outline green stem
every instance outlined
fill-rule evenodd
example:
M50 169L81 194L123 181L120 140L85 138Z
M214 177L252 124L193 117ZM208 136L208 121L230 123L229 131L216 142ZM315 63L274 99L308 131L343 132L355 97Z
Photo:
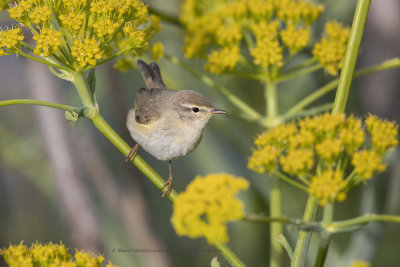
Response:
M70 111L72 112L77 110L79 108L71 106L62 104L44 101L29 99L11 99L13 100L8 100L0 101L0 106L4 106L21 104L30 105L38 105L43 106L50 107L63 110Z
M306 192L307 192L307 187L306 187L290 178L282 173L278 171L277 171L273 173L273 174L282 179L288 183Z
M316 65L305 68L295 71L291 71L283 74L279 76L276 82L281 82L296 78L313 72L323 68L323 66L319 64L316 64Z
M281 235L278 235L277 239L278 241L283 247L286 251L288 255L290 260L292 260L294 252L286 238L283 234L279 234Z
M400 216L392 215L385 215L369 214L365 214L365 215L358 217L346 220L333 222L331 225L325 227L332 233L341 232L345 231L350 228L352 228L355 226L362 225L375 221L380 221L389 222L400 223Z
M89 88L90 88L88 83L84 76L84 74L80 72L72 72L72 82L75 86L82 102L84 106L88 107L92 106L96 106L95 105L94 95L91 92Z
M222 243L215 243L214 245L221 253L228 262L234 267L245 267L245 265L237 256L226 244Z
M154 8L150 7L148 8L150 13L155 15L159 17L163 20L177 26L182 27L184 27L183 26L178 17L171 15Z
M311 236L312 232L304 231L304 230L299 233L297 242L295 248L293 259L291 265L291 267L297 267L304 266L305 261L308 249ZM305 223L309 223L313 220L317 210L317 200L314 196L310 195L308 199L303 217L303 222Z
M276 121L276 120L278 113L277 92L276 83L272 82L266 82L265 87L265 93L266 107L267 121L270 123L267 125L270 125L269 128L272 128L278 125L273 123Z
M244 102L239 98L233 94L226 88L217 83L213 80L207 76L201 73L196 70L175 57L165 54L165 58L171 62L185 69L189 72L194 76L209 86L217 90L226 96L228 100L245 114L245 118L251 121L256 121L260 122L262 118L261 114L260 114L251 107Z
M131 148L110 126L99 113L95 113L90 119L97 129L118 149L123 155L127 155ZM152 169L138 154L133 162L133 163L157 188L161 189L165 183L165 182L157 172ZM177 196L176 190L172 190L168 197L173 203Z
M328 232L322 232L321 234L321 238L319 242L319 246L316 259L314 265L314 267L323 267L325 262L330 243L331 239L331 234ZM333 220L334 204L332 203L327 203L325 207L324 206L323 220L323 224L324 226L329 225L331 224Z
M269 217L262 214L252 214L242 218L241 220L249 222L260 223L265 223L278 222L296 225L303 225L301 221L288 218L284 217Z
M339 79L335 79L325 85L303 99L285 113L284 117L287 118L293 117L299 112L312 103L329 92L335 89L339 82ZM392 58L394 59L386 60L379 64L364 68L355 72L354 77L360 77L371 73L383 71L400 67L400 58Z
M358 0L351 29L349 41L346 49L346 53L343 62L343 66L340 77L338 87L336 94L334 105L332 112L334 114L340 113L344 112L346 106L356 64L363 33L368 13L371 0Z
M30 59L46 65L56 68L68 71L72 71L70 69L64 66L47 61L40 58L35 57L21 51L19 51L18 54L19 54Z
M272 222L270 225L270 245L271 243L270 250L270 267L281 267L283 258L282 257L283 248L277 238L283 231L283 227L282 223L278 222ZM270 217L282 217L281 190L280 180L276 177L270 177L271 184L270 193Z

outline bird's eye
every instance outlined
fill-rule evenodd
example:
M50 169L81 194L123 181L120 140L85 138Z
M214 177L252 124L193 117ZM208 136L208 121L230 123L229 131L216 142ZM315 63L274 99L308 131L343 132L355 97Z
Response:
M198 107L194 107L193 106L192 111L195 113L199 112L199 108Z

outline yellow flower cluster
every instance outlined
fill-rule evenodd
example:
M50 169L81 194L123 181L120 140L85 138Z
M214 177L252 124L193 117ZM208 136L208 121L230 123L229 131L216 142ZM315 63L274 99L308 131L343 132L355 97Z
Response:
M77 40L75 40L73 45L71 49L71 55L77 60L77 64L82 68L86 66L86 65L90 65L95 66L97 60L102 58L103 52L99 47L94 39L85 39L83 43Z
M37 242L28 247L22 244L16 245L11 245L5 249L1 249L0 253L4 258L8 265L12 267L25 266L48 266L53 267L57 266L74 267L84 266L91 267L100 267L105 258L101 255L96 255L92 253L87 253L83 251L77 251L75 254L75 260L73 259L71 254L69 254L64 244L54 244L51 242L45 245ZM111 267L116 266L109 262L106 267Z
M239 219L243 217L243 203L234 197L238 191L247 189L249 185L248 181L243 178L237 177L227 174L222 173L220 174L211 174L204 177L198 176L189 184L184 192L178 195L174 203L173 212L171 221L178 235L186 235L192 238L205 237L209 243L213 244L217 242L228 242L227 226L227 222Z
M371 264L365 261L359 260L356 260L352 261L348 267L370 267L371 265Z
M49 22L52 12L48 6L36 6L31 12L29 15L30 18L35 25L43 24L47 22Z
M9 10L10 16L22 25L28 27L32 32L36 45L34 52L37 56L50 57L59 64L77 71L85 70L97 65L98 61L104 57L105 61L122 50L124 57L129 58L139 55L148 48L148 43L161 28L159 18L155 16L149 16L147 6L140 0L64 0L58 1L36 0L13 0ZM3 54L14 52L9 49L1 52Z
M66 15L61 14L59 17L64 26L68 27L70 29L75 32L79 31L83 24L86 17L86 14L84 13L70 12Z
M342 68L343 60L345 54L346 48L350 33L350 28L342 26L340 23L334 21L326 23L325 28L325 37L321 38L320 42L316 43L312 51L313 56L319 61L319 63L325 67L326 71L332 75L337 75L338 70Z
M186 0L183 6L181 19L187 30L184 48L185 56L189 58L198 57L207 58L206 69L214 73L219 74L233 70L239 62L238 55L251 53L253 64L266 68L281 67L284 61L285 50L288 50L291 54L299 52L307 45L310 37L310 26L319 16L323 10L323 6L312 4L306 1L288 0L277 1L271 0L222 0L218 1L198 0ZM246 49L241 44L243 40L246 45ZM224 55L228 58L229 64L227 64ZM239 47L249 51L240 51Z
M17 53L21 45L21 41L24 40L24 36L22 34L22 29L20 28L15 28L11 29L7 29L6 31L0 30L0 56L4 55L8 52ZM7 52L6 51L3 49L7 49L7 51Z
M382 172L386 169L386 165L382 164L381 161L381 157L377 152L373 150L370 151L364 150L357 152L353 155L352 160L352 164L357 174L364 179L370 179L376 171Z
M369 179L376 173L384 171L386 166L382 161L383 154L391 148L398 144L397 136L399 128L392 122L380 119L375 116L368 116L363 127L362 121L352 116L346 117L342 114L334 115L327 113L317 116L304 118L295 123L284 124L263 133L254 141L256 147L248 162L248 167L254 171L260 173L268 172L273 173L278 172L282 175L288 175L287 179L295 179L294 181L303 183L303 186L307 186L311 192L321 200L320 204L340 199L344 199L346 179L353 179L354 175L344 176L345 172L352 171L345 162L351 162L356 179L355 183ZM371 137L372 143L367 138L367 128ZM339 174L334 174L335 171L341 171L339 179ZM325 188L324 181L328 183ZM317 170L320 175L315 174Z
M308 193L315 196L319 200L319 204L322 206L326 205L329 202L333 202L336 200L340 202L346 200L346 195L343 191L346 187L346 183L343 177L342 171L330 170L322 171L321 175L312 177L310 185L308 189Z
M36 41L36 47L34 50L34 54L38 55L42 55L44 57L48 57L54 53L58 50L61 44L61 32L55 30L49 29L42 29L41 33L33 36L33 40Z
M164 55L164 48L161 42L158 42L154 43L151 49L151 56L153 60L157 61L161 59Z
M208 56L208 62L205 67L208 70L213 73L218 74L222 73L224 71L228 70L232 70L236 65L239 59L239 55L240 51L238 46L234 46L232 47L226 47L224 48L220 51L214 51L210 54Z
M365 122L371 135L373 148L377 150L378 152L382 152L386 150L390 147L398 144L397 136L398 130L398 126L393 123L386 120L380 120L375 116L370 115Z
M114 23L113 22L111 19L108 18L97 22L93 24L93 27L97 36L100 38L102 38L105 36L111 36L117 29L120 26L118 22Z

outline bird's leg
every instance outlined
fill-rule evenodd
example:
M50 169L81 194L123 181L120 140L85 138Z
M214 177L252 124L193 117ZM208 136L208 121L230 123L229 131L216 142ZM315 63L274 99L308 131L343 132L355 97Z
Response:
M139 144L136 144L130 151L128 155L127 155L125 160L126 162L131 161L133 161L135 158L139 150Z
M162 197L168 196L170 193L172 189L172 184L173 180L172 173L172 167L171 160L169 160L169 177L165 184L163 185L162 190L166 187L167 187L166 191L163 193Z

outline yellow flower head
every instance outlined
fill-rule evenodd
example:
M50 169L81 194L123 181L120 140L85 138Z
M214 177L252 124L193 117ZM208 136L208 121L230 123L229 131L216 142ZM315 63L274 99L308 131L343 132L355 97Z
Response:
M289 174L299 174L304 173L310 170L314 165L314 152L310 149L294 149L289 151L287 155L285 156L280 157L280 163L282 167L283 171Z
M61 32L59 31L54 30L50 29L42 29L41 33L33 36L33 40L36 42L36 46L34 52L37 55L43 55L44 57L48 57L58 51L59 48L61 44Z
M208 62L205 67L208 70L216 74L219 74L227 70L230 70L234 68L239 59L239 48L238 46L234 46L232 47L226 47L224 48L220 51L213 51L208 57Z
M164 55L164 47L161 42L158 42L154 43L151 49L151 55L153 60L157 61L161 59Z
M339 155L342 151L343 150L342 143L341 139L335 138L328 138L319 143L315 146L317 154L323 159L329 162L335 161Z
M365 261L359 260L356 260L352 261L348 267L370 267L371 265L371 264Z
M117 54L127 58L136 57L148 49L150 40L161 30L160 18L148 14L147 6L140 0L68 0L54 1L32 0L13 0L8 11L11 17L30 30L36 43L35 54L40 57L49 57L45 61L50 61L55 65L61 65L60 68L72 71L85 71L96 66L101 58L101 63L106 62ZM0 55L20 52L20 42L23 38L21 30L16 30L18 37L3 35L9 41L3 45L0 51ZM2 48L9 45L14 44L10 47Z
M341 201L345 200L346 194L342 191L346 186L346 182L344 181L343 174L341 171L332 170L328 170L323 172L318 176L314 176L311 181L311 185L309 187L308 191L310 195L314 195L319 201L319 205L323 206L329 202L333 202L336 200Z
M49 22L52 12L49 7L45 5L46 6L36 6L31 12L29 16L32 21L35 25L43 24L47 22Z
M374 173L374 172L378 171L380 172L385 171L386 167L385 165L381 163L381 156L378 155L375 151L371 150L372 151L363 150L354 154L352 160L352 165L353 165L356 172L364 179L370 179Z
M99 47L97 44L95 39L85 39L83 43L75 39L72 49L71 55L76 58L80 68L86 67L84 66L89 65L95 66L97 61L98 60L102 58L103 52Z
M221 0L217 1L201 0L186 0L183 5L181 20L188 32L185 38L184 52L186 57L190 58L195 57L207 58L206 70L218 74L231 71L239 64L249 64L248 61L231 61L228 69L224 63L221 53L215 51L229 52L232 47L238 48L238 54L244 56L251 55L253 64L266 69L266 75L274 74L273 70L282 67L285 59L286 52L297 53L308 44L310 32L309 26L316 20L323 10L322 6L299 0L268 1L264 0Z
M398 145L397 135L398 137L398 126L393 123L386 120L381 120L375 116L372 115L367 118L365 122L367 126L372 139L373 148L380 152L384 152L386 150L390 147Z
M322 38L320 42L315 44L312 52L314 56L319 62L320 64L324 66L327 72L332 75L337 75L338 70L342 68L343 60L350 32L350 28L342 26L342 25L336 22L328 22L325 26L325 34L326 36Z
M9 266L45 266L54 267L58 266L69 267L85 266L92 267L100 267L105 258L101 255L96 255L92 253L87 253L83 251L77 251L75 254L75 259L73 259L71 254L69 254L64 244L54 244L51 242L47 244L43 244L36 242L29 248L21 243L18 245L10 245L8 248L0 250L0 255L2 255ZM111 263L106 266L113 266Z
M221 173L222 174L211 174L204 177L198 176L189 184L184 192L178 195L174 203L173 212L171 221L178 235L186 235L192 238L205 237L209 243L224 242L228 242L227 226L227 222L239 219L243 217L243 203L234 197L238 191L247 189L249 185L248 181L243 178Z
M280 153L280 149L274 146L267 145L260 149L254 150L252 155L248 162L248 168L259 173L270 172L272 172L276 167L276 160L278 157Z
M0 56L6 54L6 52L17 53L21 45L21 41L24 40L24 36L22 34L22 29L18 27L17 28L7 29L6 31L0 30Z
M381 162L385 152L397 145L397 124L371 116L367 117L365 127L361 120L351 116L346 118L344 114L326 114L303 118L295 123L291 122L267 131L259 135L254 142L256 146L248 162L248 168L259 173L272 173L286 179L293 179L293 184L297 183L299 188L307 187L312 188L312 192L318 192L317 187L323 187L327 181L327 188L336 192L329 199L321 193L315 193L323 202L344 199L342 192L348 184L352 186L364 180L370 179L374 173L385 171L386 165ZM331 182L327 177L337 177L331 181L351 179L346 183L335 184L335 191ZM371 134L372 144L366 137L366 127ZM333 169L340 171L340 178L338 173L333 174ZM322 175L327 179L316 179ZM351 162L352 166L348 166L347 162Z

